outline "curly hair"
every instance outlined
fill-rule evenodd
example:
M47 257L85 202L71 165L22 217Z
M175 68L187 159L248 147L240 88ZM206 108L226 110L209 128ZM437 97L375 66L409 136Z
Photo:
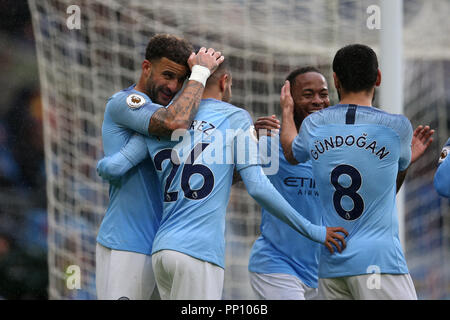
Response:
M154 61L164 57L178 64L188 67L187 61L189 57L194 50L192 45L186 40L171 34L155 34L150 40L146 48L145 60Z

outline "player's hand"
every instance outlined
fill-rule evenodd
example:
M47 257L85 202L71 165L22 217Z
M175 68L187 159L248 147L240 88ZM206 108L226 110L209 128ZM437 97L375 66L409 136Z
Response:
M413 134L412 142L411 147L411 164L413 163L421 157L425 151L433 141L432 137L435 131L429 128L429 126L425 126L419 125L415 130Z
M294 102L291 94L290 85L290 81L286 80L284 85L281 90L280 101L280 105L283 112L293 113L294 109Z
M344 238L339 232L345 234L345 237L348 236L348 233L344 228L340 227L327 227L326 230L326 240L324 244L330 252L332 255L334 252L333 244L337 249L340 254L346 247L346 242Z
M193 52L188 59L188 64L191 69L195 65L199 65L208 68L212 74L224 60L224 55L223 57L220 51L216 51L212 48L207 49L204 47L202 47L197 54Z
M110 176L107 172L106 166L107 166L109 159L109 157L105 157L99 161L97 165L96 170L98 174L103 180L108 182L112 185L118 186L119 187L121 183L121 178L117 178Z
M275 135L279 133L280 123L275 114L270 117L262 117L258 118L254 124L255 130L256 130L258 139L259 139L260 135L274 136Z

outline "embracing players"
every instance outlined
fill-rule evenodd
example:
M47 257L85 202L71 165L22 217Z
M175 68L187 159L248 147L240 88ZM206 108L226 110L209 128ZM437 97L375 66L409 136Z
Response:
M323 243L331 252L333 244L340 253L345 246L344 236L347 232L341 228L330 228L314 225L296 212L276 190L263 173L258 161L257 147L250 115L244 110L230 104L232 79L230 71L224 61L208 80L198 112L188 131L168 139L153 136L146 138L136 135L117 153L100 161L98 167L100 175L110 178L118 177L150 155L155 166L161 186L160 194L164 202L163 216L153 244L153 265L159 291L163 299L220 299L222 294L225 259L225 214L232 182L234 168L238 171L249 193L261 206L298 232L316 242Z
M371 106L375 88L380 85L381 77L375 52L369 47L357 44L344 47L337 52L333 61L334 81L340 100L339 104L309 115L303 122L298 136L293 117L293 104L288 82L282 90L283 122L281 133L281 141L286 159L293 164L301 163L311 160L313 172L325 212L323 218L326 225L343 225L349 233L347 240L347 249L338 255L332 255L321 249L319 268L319 297L326 299L417 299L415 289L408 270L398 235L398 221L395 197L411 159L411 143L413 134L410 122L405 116L386 113ZM376 272L380 281L374 284L370 282ZM397 186L397 175L400 179Z
M158 34L151 38L147 46L145 58L142 64L142 71L138 83L116 93L107 102L102 129L103 148L106 155L111 155L119 151L135 131L144 135L155 134L169 136L176 129L188 127L197 111L204 88L202 82L223 60L221 53L203 48L195 55L192 45L185 40L172 35ZM110 201L98 233L96 252L96 286L98 299L149 299L155 287L155 281L152 269L151 256L152 243L162 215L162 200L159 194L158 178L151 161L144 161L131 170L121 179L120 184L111 183L109 191ZM174 100L168 108L164 108L181 88L191 69L192 73L183 90Z
M251 284L258 297L264 299L317 299L319 254L320 246L295 232L279 220L262 209L261 234L255 242L250 255L249 267ZM294 166L288 163L283 154L283 149L279 146L279 170L275 172L268 172L267 176L273 185L294 208L307 219L316 224L321 223L324 210L319 198L319 191L312 171L311 160ZM293 100L289 101L284 96L281 103L293 103L294 119L297 132L306 117L329 106L328 86L325 77L314 67L308 66L295 69L286 78L290 91L283 90L285 94L289 92ZM433 130L428 126L419 125L416 129L413 136L411 164L421 157L432 141ZM265 129L271 129L270 133L277 132L280 123L275 116L258 118L255 124L256 130ZM259 141L265 143L278 143L279 137L270 135L268 138L263 135Z

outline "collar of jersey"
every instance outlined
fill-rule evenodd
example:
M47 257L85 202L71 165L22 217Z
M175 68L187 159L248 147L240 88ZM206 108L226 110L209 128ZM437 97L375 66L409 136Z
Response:
M371 106L366 106L354 104L352 105L356 105L359 108L363 108L378 109L378 108ZM347 107L351 104L337 104L334 106L339 107Z

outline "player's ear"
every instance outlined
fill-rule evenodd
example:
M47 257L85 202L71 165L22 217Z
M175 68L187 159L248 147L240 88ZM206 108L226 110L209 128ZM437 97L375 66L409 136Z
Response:
M333 72L333 73L334 84L336 89L337 91L340 87L340 83L335 72Z
M226 90L229 79L229 75L225 73L220 77L219 82L220 91L223 92Z
M148 77L151 72L152 67L152 63L149 60L145 59L142 63L142 71L145 76Z
M381 72L379 68L377 71L377 77L375 85L378 86L380 86L381 82Z

